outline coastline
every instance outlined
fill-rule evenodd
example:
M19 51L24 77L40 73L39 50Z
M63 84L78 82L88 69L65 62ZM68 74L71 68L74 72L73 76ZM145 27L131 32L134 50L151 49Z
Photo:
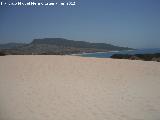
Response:
M85 52L78 54L70 54L74 56L74 55L77 56L89 54L104 53L115 52L116 53L117 52L121 52L119 51L109 51L107 52L93 52L89 53Z

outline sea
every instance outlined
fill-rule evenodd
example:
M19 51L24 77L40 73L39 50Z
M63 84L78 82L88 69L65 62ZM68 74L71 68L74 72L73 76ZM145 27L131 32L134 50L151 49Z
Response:
M103 52L91 53L84 53L77 56L87 57L91 57L102 58L109 58L114 54L128 54L132 55L137 54L149 54L160 53L160 48L156 48L152 49L142 49L130 50L116 51Z

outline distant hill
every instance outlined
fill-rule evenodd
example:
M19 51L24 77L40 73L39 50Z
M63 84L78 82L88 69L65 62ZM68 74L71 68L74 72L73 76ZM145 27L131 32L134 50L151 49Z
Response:
M37 55L41 54L45 54L52 55L52 54L56 55L73 54L87 52L105 52L115 50L130 50L131 48L115 46L110 44L102 43L92 43L83 41L79 41L69 40L62 38L46 38L44 39L34 39L31 43L27 44L16 43L16 44L11 43L0 45L0 47L1 51L6 53L7 54L37 54Z
M26 45L23 43L8 43L6 44L0 44L0 50L3 49L11 49L15 48Z

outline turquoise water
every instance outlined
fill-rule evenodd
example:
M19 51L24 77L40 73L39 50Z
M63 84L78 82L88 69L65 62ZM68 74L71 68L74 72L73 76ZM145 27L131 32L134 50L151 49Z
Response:
M105 58L109 58L114 54L147 54L160 53L160 48L155 48L157 49L145 49L131 50L127 51L129 50L121 51L114 51L102 53L90 53L82 54L79 56L86 57L90 57Z

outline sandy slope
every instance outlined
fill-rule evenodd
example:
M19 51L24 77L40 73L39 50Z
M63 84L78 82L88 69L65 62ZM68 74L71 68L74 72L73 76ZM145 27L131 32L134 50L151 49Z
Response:
M4 57L0 57L0 120L160 120L160 63L156 62L135 61L91 58L85 58L69 56L6 56Z

